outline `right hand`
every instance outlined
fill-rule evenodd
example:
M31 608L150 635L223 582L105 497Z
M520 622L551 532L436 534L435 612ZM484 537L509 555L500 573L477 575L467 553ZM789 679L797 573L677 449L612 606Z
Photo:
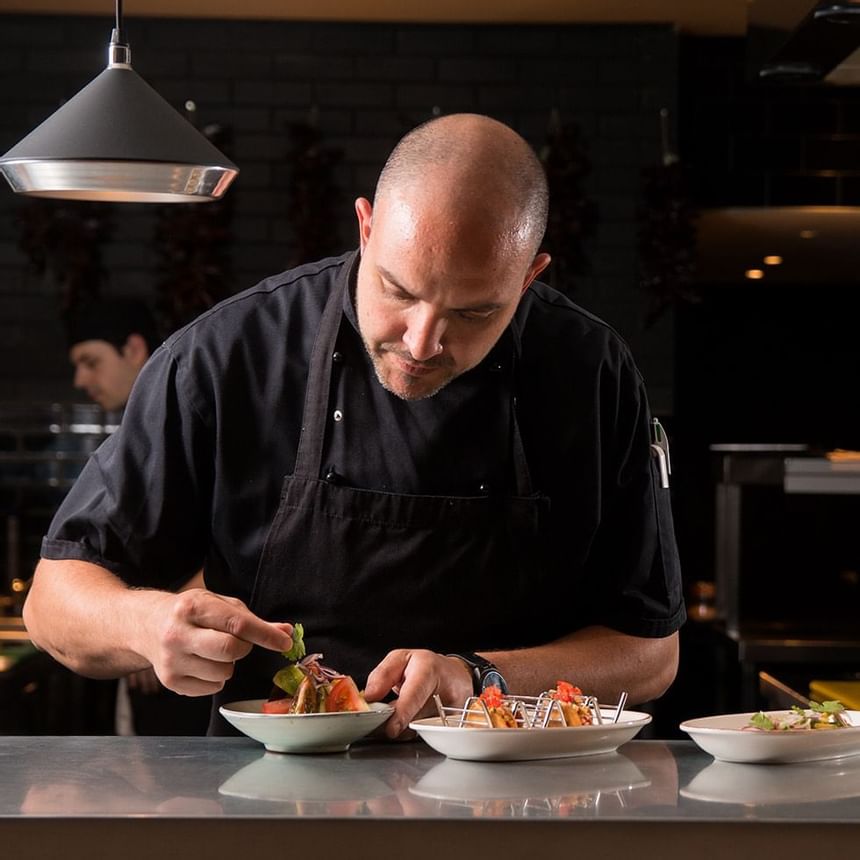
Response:
M245 657L255 645L276 651L287 651L292 645L292 625L288 623L268 622L253 614L241 600L198 588L193 588L176 594L152 592L154 598L147 624L142 625L141 634L145 637L136 650L148 659L162 684L170 690L188 696L210 695L219 692L233 674L235 661Z

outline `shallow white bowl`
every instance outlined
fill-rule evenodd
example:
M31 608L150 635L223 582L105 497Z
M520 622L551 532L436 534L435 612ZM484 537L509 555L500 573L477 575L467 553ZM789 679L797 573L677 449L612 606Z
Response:
M237 701L220 707L219 711L226 720L241 732L264 745L271 752L302 753L344 752L351 743L365 736L384 723L393 712L393 707L378 702L370 705L371 710L364 712L344 712L313 714L266 714L262 712L263 699Z
M752 731L744 729L755 712L713 716L685 721L679 725L702 749L721 761L747 763L788 763L823 760L860 754L860 711L846 711L847 716L853 727L828 730L786 731ZM769 711L770 715L777 717L785 716L789 711Z
M410 725L428 745L450 758L474 761L515 761L595 755L614 751L634 737L652 718L647 712L623 711L619 722L577 727L533 728L494 728L445 726L438 717L414 721ZM614 717L614 709L601 713L606 721Z

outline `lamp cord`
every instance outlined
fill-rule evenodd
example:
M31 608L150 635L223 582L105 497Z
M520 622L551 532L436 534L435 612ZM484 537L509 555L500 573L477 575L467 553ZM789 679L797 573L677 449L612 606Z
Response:
M115 5L115 27L112 36L112 42L115 44L124 44L125 42L122 31L122 0L116 0Z

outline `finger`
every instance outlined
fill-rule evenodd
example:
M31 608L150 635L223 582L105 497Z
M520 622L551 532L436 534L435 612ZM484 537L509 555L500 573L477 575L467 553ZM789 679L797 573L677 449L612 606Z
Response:
M201 628L194 631L188 645L188 653L195 655L204 659L231 663L243 658L252 650L253 644L222 631L206 628Z
M409 661L410 651L400 649L388 653L383 659L371 672L368 677L365 689L365 696L368 701L379 701L392 691L398 692L398 687L402 683L406 667Z
M424 706L439 686L438 656L428 651L410 651L390 652L375 671L380 671L380 675L390 672L386 677L391 678L394 673L394 668L398 667L399 696L394 706L396 711L385 724L386 734L392 738L398 737Z
M177 679L175 685L168 688L179 694L191 697L196 697L208 695L214 695L220 692L224 686L224 682L213 682L205 681L195 677L189 676L185 676Z
M400 695L395 704L395 712L386 724L386 734L393 738L399 736L409 724L418 714L437 688L437 682L435 676L428 671L415 667L404 682L401 688Z
M234 600L228 600L211 592L199 594L192 592L186 592L190 605L187 619L198 626L222 631L244 641L275 651L285 651L292 647L291 624L264 621L253 613L243 604Z
M182 684L183 679L194 678L203 682L219 685L219 689L233 675L235 667L233 662L225 662L205 659L192 655L187 655L182 659L173 664L164 666L159 675L160 680L170 689L178 691L178 686Z

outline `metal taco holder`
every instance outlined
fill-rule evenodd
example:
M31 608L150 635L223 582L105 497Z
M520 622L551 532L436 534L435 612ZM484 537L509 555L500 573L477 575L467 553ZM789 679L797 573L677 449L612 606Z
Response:
M517 728L534 729L545 729L551 727L551 720L554 714L562 726L567 726L560 700L552 699L546 691L536 697L506 694L499 697L508 707L516 722ZM491 716L486 703L480 696L470 696L462 707L444 706L438 694L434 694L433 698L441 724L446 727L463 728L493 728ZM602 713L602 707L595 696L581 696L581 703L590 709L592 716L592 725L602 725L607 723ZM622 692L616 705L607 707L615 712L609 724L617 723L629 697L626 692Z

